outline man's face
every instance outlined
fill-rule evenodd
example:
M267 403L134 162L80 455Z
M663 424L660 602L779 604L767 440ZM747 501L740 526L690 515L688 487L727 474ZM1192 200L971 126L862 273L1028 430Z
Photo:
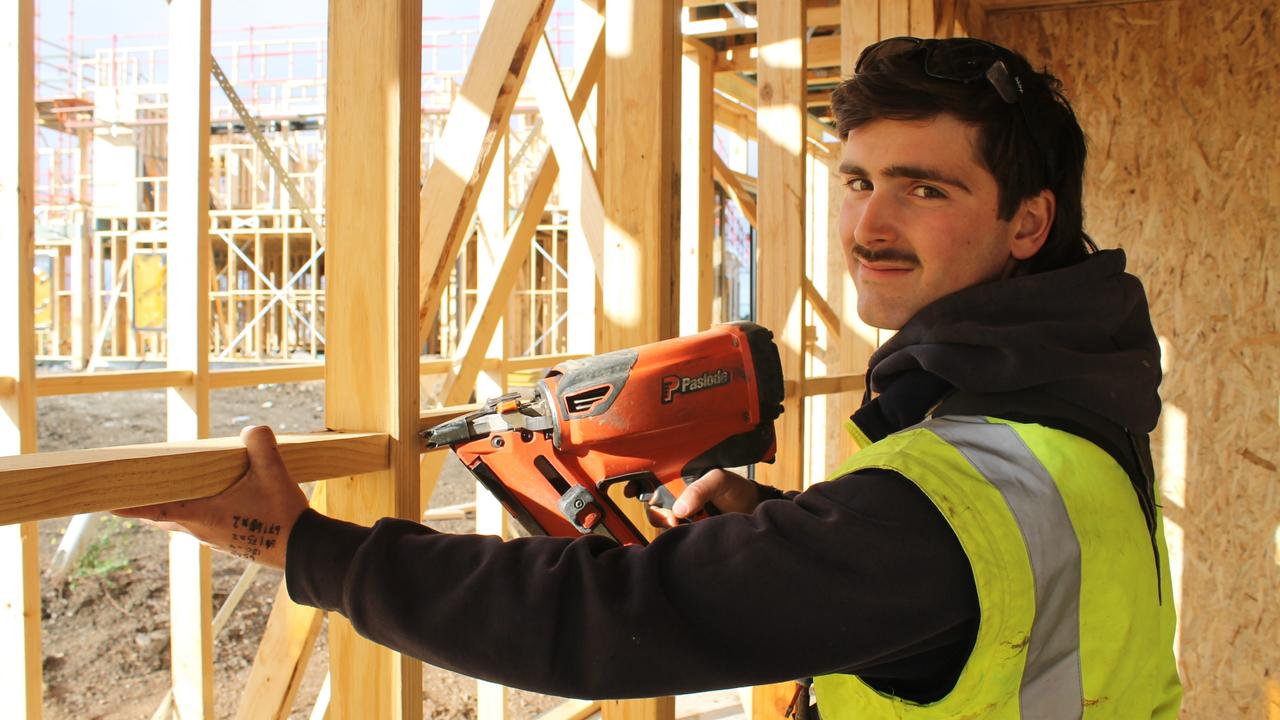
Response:
M923 121L876 120L848 133L840 170L847 189L840 213L840 234L848 268L858 291L858 314L867 324L884 329L899 329L922 308L937 299L964 288L1001 277L1012 269L1016 232L1011 222L998 220L998 190L994 176L979 163L975 152L976 129L947 114Z

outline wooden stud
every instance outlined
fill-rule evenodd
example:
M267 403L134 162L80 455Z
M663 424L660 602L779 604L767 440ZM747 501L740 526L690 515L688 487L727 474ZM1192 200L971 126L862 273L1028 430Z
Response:
M603 284L612 300L601 306L599 352L630 347L674 336L677 332L678 232L679 114L681 44L678 0L612 1L605 3L605 62L603 124L600 165L606 225ZM675 700L668 698L601 703L604 720L673 718ZM629 508L638 527L648 527L641 510Z
M17 0L5 4L0 21L0 126L0 375L13 379L13 392L0 396L0 455L36 452L34 294L34 126L36 115L34 100L34 0ZM26 720L38 720L42 715L42 667L37 525L33 522L0 526L0 656L0 695L10 716Z
M681 67L681 95L680 248L679 334L685 335L708 329L712 323L711 311L714 294L713 260L712 253L714 226L713 158L715 154L713 132L713 51L704 43L685 42Z
M192 383L167 389L167 436L170 441L194 440L209 437L209 396L208 373L209 339L209 202L210 0L173 0L169 6L169 70L168 187L167 300L168 370L190 373ZM183 532L170 535L170 614L173 697L175 711L181 718L214 718L211 560L209 548Z
M880 39L879 20L880 4L879 0L841 0L841 74L846 77L852 75L854 63L862 50Z
M537 720L586 720L599 712L601 703L597 701L577 700L567 700L567 701L540 716Z
M936 34L934 4L936 0L909 0L909 22L910 34L919 37L930 38Z
M423 274L419 284L419 327L424 340L438 309L441 296L465 233L469 229L480 191L508 123L538 38L542 35L553 0L503 0L503 12L492 15L479 38L473 57L483 60L470 65L442 136L436 145L438 154L421 189L420 258Z
M651 720L655 718L675 718L675 700L671 695L666 697L631 700L607 700L599 702L601 717L605 720Z
M879 25L880 38L888 38L911 34L910 10L912 0L880 0Z
M774 333L785 378L794 379L801 391L784 401L784 411L777 424L777 462L756 467L759 481L783 490L802 489L805 463L802 403L804 359L803 332L806 186L805 181L805 74L806 60L804 4L799 0L779 0L760 5L760 56L757 115L759 144L758 266L771 268L769 272L759 274L757 320ZM793 683L758 687L753 691L752 712L754 718L781 718L794 690Z
M421 513L417 430L419 422L419 223L421 0L372 0L358 4L329 1L327 157L328 297L326 371L326 423L329 428L385 432L389 437L389 470L329 482L328 505L331 516L368 524L387 516L418 519ZM421 718L422 709L422 664L358 636L347 620L331 614L329 626L331 718Z
M468 322L482 311L481 303L496 296L499 291L493 284L506 250L510 162L508 139L503 139L493 166L484 182L477 207L476 258L476 302L468 317ZM502 361L506 353L502 321L500 317L483 347L484 361L496 360L496 368L479 368L474 384L476 399L481 402L506 394L507 383ZM475 479L473 483L475 496L473 507L476 533L509 538L511 527L509 517L498 500L483 483ZM498 683L476 679L476 720L506 720L510 689ZM492 16L493 0L481 0L490 7L481 9L482 21ZM423 462L423 472L427 473L430 464ZM480 349L478 339L471 341ZM522 242L528 248L528 239ZM424 522L429 520L424 512Z
M77 132L79 155L79 175L80 179L78 197L80 204L82 231L80 236L73 240L71 251L71 304L70 321L72 366L79 370L85 369L92 351L93 319L91 298L93 277L91 266L93 235L90 176L93 135L90 129L85 128Z
M606 4L605 38L604 147L627 150L603 152L601 174L608 225L604 271L609 293L621 301L604 306L603 350L629 347L674 336L678 328L675 315L676 245L679 218L672 198L676 197L679 77L678 70L682 47L678 33L679 4L671 0L654 0L642 3L622 2Z

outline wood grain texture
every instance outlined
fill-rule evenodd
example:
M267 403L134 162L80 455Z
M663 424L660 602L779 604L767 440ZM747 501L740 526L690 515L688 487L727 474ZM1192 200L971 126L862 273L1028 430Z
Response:
M183 441L209 437L209 262L209 137L211 0L173 0L169 5L169 125L167 130L168 194L168 228L166 258L167 318L167 370L186 375L189 381L166 389L168 441ZM174 708L179 717L200 720L214 720L211 556L209 547L184 534L174 533L169 536L170 620L170 649Z
M537 720L586 720L600 711L601 702L597 701L577 700L567 700L567 701L539 716Z
M1186 691L1181 717L1276 717L1280 710L1280 569L1276 530L1280 514L1280 189L1275 183L1276 117L1280 110L1280 74L1275 71L1280 35L1275 0L1244 0L1232 3L1146 3L1037 12L994 12L988 18L989 39L1026 52L1034 67L1048 66L1062 81L1091 146L1085 181L1085 228L1100 246L1125 250L1129 271L1145 284L1154 326L1162 344L1162 417L1151 439L1173 578L1172 597L1179 614L1178 659Z
M679 334L685 335L708 329L712 323L711 311L714 294L713 259L712 255L715 211L714 202L713 167L714 145L713 52L705 43L686 42L683 50L681 86L680 253Z
M34 0L17 0L5 3L0 13L0 376L11 378L11 392L0 395L0 455L35 452L36 446L34 331L34 227L33 204L35 185L34 162ZM36 720L42 716L42 666L37 525L29 522L0 528L0 648L0 697L9 716L25 720Z
M682 46L679 35L679 4L671 0L654 0L642 3L605 4L605 39L606 47L601 175L607 223L604 287L618 300L602 307L601 351L629 347L673 336L677 330L675 303L678 224L677 197L679 111L679 66Z
M803 393L804 353L803 282L806 264L806 142L805 138L806 58L804 4L799 0L779 0L760 6L760 46L757 118L759 144L758 265L770 269L758 276L758 322L773 331L784 376L798 384L798 391L783 401L784 411L776 424L777 458L774 464L757 466L757 480L783 490L802 490L805 469ZM754 688L752 695L752 718L781 718L793 694L794 682Z
M167 369L163 370L143 370L84 372L39 376L36 380L36 393L39 397L166 388L189 388L194 385L195 371L183 369Z
M879 0L841 0L841 61L840 66L842 76L851 76L858 56L864 48L880 39L879 19L880 7Z
M600 307L598 352L630 347L674 336L678 331L678 213L680 61L682 49L678 0L647 0L643 2L606 2L604 6L606 51L600 169L607 222L603 285L610 299ZM674 699L668 698L601 703L603 720L668 720L674 716ZM627 513L639 528L650 527L642 512L632 504Z
M380 431L388 434L388 469L360 476L330 480L327 504L332 516L368 525L383 517L420 518L418 437L419 411L419 192L429 198L431 189L420 188L420 92L422 0L373 0L359 4L331 0L329 10L328 108L326 146L327 224L326 425L336 430ZM414 719L422 715L422 664L358 636L346 620L332 614L329 625L331 696L328 717Z
M270 367L253 367L211 371L209 383L211 389L220 389L236 387L244 387L261 384L277 384L324 380L324 363L307 363L305 364Z
M599 702L601 717L605 720L652 720L664 718L670 719L674 718L675 708L675 702L674 697L668 697L631 700L607 700Z
M43 453L0 458L0 524L44 519L209 496L221 492L241 477L248 468L247 456L238 438L211 439ZM387 468L387 435L382 433L319 433L281 435L276 438L292 479L300 483Z
M440 299L464 236L470 226L483 183L506 128L537 41L541 37L552 6L552 0L502 0L502 12L492 14L481 33L473 57L480 60L471 63L436 149L438 153L421 188L419 315L420 334L425 336L439 307Z

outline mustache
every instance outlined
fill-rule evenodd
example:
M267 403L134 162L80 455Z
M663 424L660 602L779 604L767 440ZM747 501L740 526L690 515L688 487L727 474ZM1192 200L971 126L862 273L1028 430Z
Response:
M919 264L918 256L906 250L894 248L884 248L877 251L855 243L852 246L852 251L855 256L868 262L890 261L905 262L915 265Z

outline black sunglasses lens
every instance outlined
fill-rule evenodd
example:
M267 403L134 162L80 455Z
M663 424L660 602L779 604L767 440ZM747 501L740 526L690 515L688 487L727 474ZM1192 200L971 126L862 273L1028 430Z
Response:
M897 37L878 42L866 47L860 55L855 66L855 74L859 73L884 59L916 50L923 44L920 39L912 37Z
M997 58L997 53L994 47L984 42L955 39L936 43L930 47L925 66L926 73L934 77L962 82L969 82L982 77Z

